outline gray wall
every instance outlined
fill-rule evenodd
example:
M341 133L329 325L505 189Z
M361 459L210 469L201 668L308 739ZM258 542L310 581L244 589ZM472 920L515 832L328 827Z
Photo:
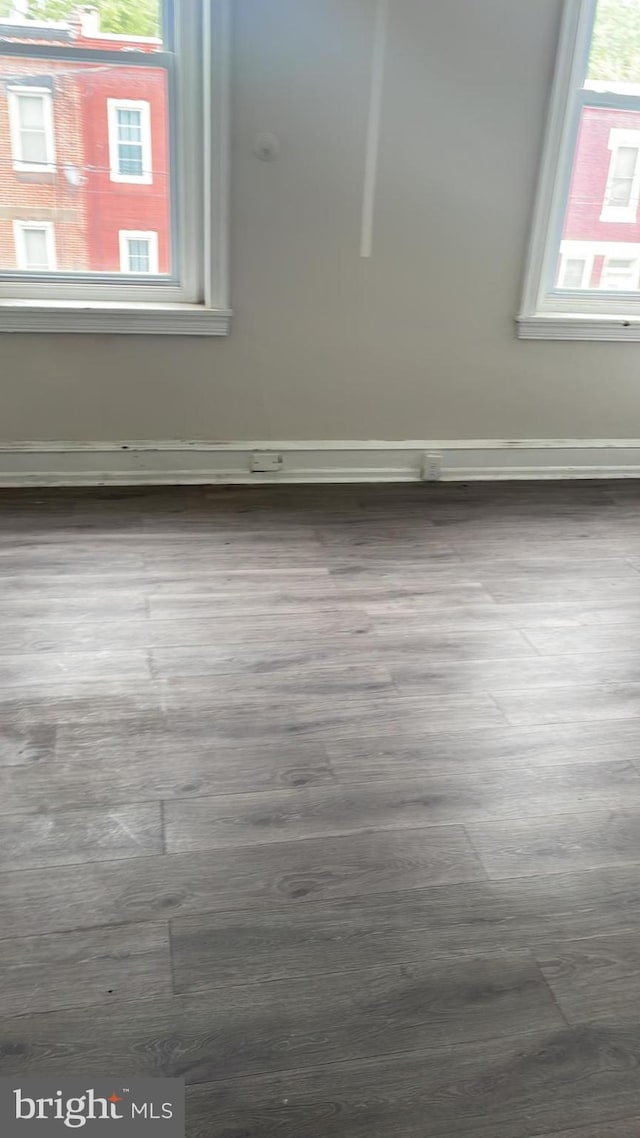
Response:
M214 440L640 437L640 345L518 342L514 328L562 0L391 0L391 19L382 128L374 256L369 262L358 255L374 0L234 0L234 72L232 280L236 320L228 340L152 337L2 336L0 434L3 440L51 439L92 440L203 438ZM283 149L277 163L261 163L252 153L254 135L263 129L277 132Z

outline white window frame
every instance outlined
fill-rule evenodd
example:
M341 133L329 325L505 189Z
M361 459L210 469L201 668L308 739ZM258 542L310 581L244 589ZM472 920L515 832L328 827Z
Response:
M608 147L611 152L611 157L604 200L600 220L604 222L619 223L633 223L637 221L638 206L640 199L640 130L634 130L615 128L610 131ZM637 153L635 169L632 181L629 204L623 206L610 203L610 195L615 176L616 165L619 152L623 148L635 149Z
M56 267L56 254L55 231L54 223L47 221L39 221L13 220L14 240L17 265L19 269L34 271L54 271ZM34 270L28 265L26 251L25 232L29 230L44 231L46 235L46 243L48 258L48 265L46 270Z
M179 180L178 213L180 279L127 280L121 275L86 274L81 278L60 272L42 279L8 271L0 273L0 332L102 332L148 334L226 335L230 330L231 316L228 294L229 85L231 0L173 0L177 64L175 71L175 116L172 133L176 176ZM57 58L80 58L83 52L89 58L135 65L137 52L114 53L108 44L104 49L80 49L66 57L64 48L2 42L2 54L26 58L48 58L49 51Z
M640 341L640 295L636 293L605 291L597 288L582 292L554 288L560 242L582 108L586 106L619 108L640 111L640 89L623 93L616 84L591 83L585 90L584 81L590 51L597 0L564 0L564 10L551 103L529 249L521 311L517 319L518 335L522 339ZM624 258L623 243L618 243L619 257Z
M158 233L154 231L119 230L120 271L124 273L130 273L134 271L129 268L129 241L134 240L148 241L149 251L149 274L158 274Z
M108 135L109 145L110 180L115 183L152 184L153 176L151 130L151 110L149 102L142 100L135 100L108 98L107 103ZM140 111L142 164L143 174L137 175L120 173L118 123L118 113L120 109Z
M50 89L36 86L16 85L7 87L7 94L13 169L18 172L55 172L56 166L55 138L52 93ZM22 139L22 127L19 106L20 97L37 98L42 101L45 142L47 156L45 163L34 163L23 160Z

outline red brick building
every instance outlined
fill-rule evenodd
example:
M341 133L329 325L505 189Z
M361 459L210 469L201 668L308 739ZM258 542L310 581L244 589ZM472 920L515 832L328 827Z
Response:
M162 273L170 270L169 171L168 117L166 72L162 68L84 61L0 56L0 266L4 269ZM103 50L155 52L161 47L159 40L101 34L96 9L80 7L68 25L0 23L0 40Z

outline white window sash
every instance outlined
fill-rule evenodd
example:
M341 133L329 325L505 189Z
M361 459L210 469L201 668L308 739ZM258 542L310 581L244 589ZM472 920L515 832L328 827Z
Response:
M54 271L56 267L56 252L54 223L46 221L32 221L14 220L13 225L15 249L18 268L37 272L42 271ZM34 269L29 265L28 261L25 234L28 230L43 231L46 237L47 259L46 267Z
M149 262L148 274L158 274L158 235L156 231L141 231L119 230L119 239L120 266L123 273L136 272L129 268L130 260L130 241L144 241L148 244Z
M20 85L7 88L11 144L14 170L20 172L54 172L56 168L55 139L52 92L47 88L40 88L33 86ZM46 153L46 160L42 163L35 163L23 160L23 131L20 109L20 97L39 99L42 103L43 115L43 129Z
M66 274L60 271L40 280L11 272L0 273L0 331L88 331L171 334L223 335L229 332L231 315L228 296L229 91L230 51L230 0L173 0L178 62L172 82L175 117L172 121L171 167L178 192L172 195L172 209L176 209L179 245L173 247L173 270L178 269L176 277L161 277L154 280L126 279L127 274ZM115 59L105 47L105 63L136 64L136 52ZM29 55L32 48L2 44L4 54ZM51 49L55 58L62 58L62 49L33 48L40 59Z
M153 177L150 104L146 101L109 98L107 104L110 177L111 181L116 183L153 184ZM142 174L138 175L120 172L120 142L118 122L118 110L132 110L140 112L141 136L140 144L142 161Z
M594 82L585 88L585 77L590 50L597 0L565 0L557 62L527 261L524 292L517 324L520 338L608 340L640 340L640 295L630 292L618 292L595 289L580 291L555 288L555 279L581 115L585 107L607 107L640 111L640 91L625 93Z

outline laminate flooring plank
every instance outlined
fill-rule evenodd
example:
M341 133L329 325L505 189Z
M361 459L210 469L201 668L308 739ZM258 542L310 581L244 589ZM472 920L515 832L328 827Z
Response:
M0 872L68 865L86 862L108 862L118 859L138 859L159 854L162 850L162 833L160 809L157 804L123 805L100 809L77 808L73 810L65 810L34 813L18 813L0 817Z
M633 561L625 556L593 557L577 562L573 557L551 556L487 560L483 560L476 570L483 581L512 578L519 580L542 579L545 583L565 579L572 581L584 578L597 579L635 578L639 575Z
M133 591L126 588L119 591L111 591L108 597L99 590L77 595L43 596L41 592L32 590L21 595L14 591L10 598L0 587L0 619L10 624L17 621L23 622L25 637L33 636L35 628L42 622L82 622L108 624L117 624L144 619L146 614L144 590Z
M56 730L54 725L34 725L30 727L19 727L0 722L0 767L15 765L29 765L47 761L53 759L55 752Z
M57 684L62 682L89 683L113 677L134 681L149 679L149 665L147 653L143 651L112 652L108 651L79 653L63 651L43 653L17 653L13 655L0 655L0 684L3 688L12 687L26 689L30 686L46 683Z
M112 677L98 682L69 677L65 682L39 682L23 686L11 685L0 689L0 727L7 732L60 725L66 723L81 723L87 726L127 722L139 726L144 722L157 725L162 721L162 694L152 680L134 681L127 677Z
M515 816L507 822L499 821L468 825L467 830L491 878L526 876L618 865L640 865L640 809L630 810L622 807L613 811L595 810L598 801L594 795L591 813L583 801L575 801L573 809L585 812L550 815L542 809L538 816L526 820Z
M372 620L374 635L363 638L367 649L380 663L388 661L391 666L400 665L403 658L433 666L436 660L437 666L451 664L501 661L506 667L511 659L537 657L537 650L522 632L514 630L493 630L483 631L469 630L440 633L429 628L426 620L423 628L417 630L415 621L405 619L404 623L397 622L392 630L382 631L379 620Z
M550 1134L533 1136L533 1138L636 1138L640 1130L640 1115L630 1118L625 1118L615 1121L600 1123L594 1126L581 1127L577 1129L573 1128Z
M455 1138L462 1135L502 1138L528 1138L537 1133L548 1134L568 1126L593 1127L617 1117L636 1115L640 1083L638 1027L614 1030L603 1025L521 1035L427 1051L287 1072L276 1075L228 1080L188 1088L189 1138L316 1138L320 1135L343 1138L369 1138L372 1134L393 1138Z
M563 940L547 945L538 946L535 951L536 958L561 1010L570 1022L607 1021L614 1024L630 1020L636 1022L640 992L640 942L634 933L610 936L595 936L579 940Z
M325 650L301 646L297 649L291 646L278 650L266 645L262 650L239 649L179 648L164 651L150 650L151 673L162 681L192 676L211 677L219 698L226 685L234 692L245 691L249 694L258 690L290 692L298 696L308 691L312 694L354 692L360 690L393 689L392 677L384 664L368 663L366 651L358 657L351 653L340 656L329 648Z
M410 648L403 653L400 640L392 651L380 654L380 663L387 668L404 694L416 694L436 689L448 695L460 690L472 693L489 692L498 695L521 689L532 692L536 689L557 689L564 686L573 687L579 685L636 683L640 678L640 653L636 650L631 651L582 653L552 656L522 656L518 658L501 660L485 660L481 669L474 661L464 660L454 663L411 652Z
M631 763L603 763L582 765L577 764L531 772L521 767L512 772L488 770L478 774L468 769L404 782L386 781L355 786L314 787L167 802L165 812L167 850L175 852L346 834L368 830L381 831L465 823L472 837L488 833L499 848L490 863L500 862L500 840L514 843L503 856L505 864L523 836L517 822L526 814L534 817L529 830L531 845L515 855L514 873L545 873L550 867L543 857L549 837L550 815L560 815L567 822L567 835L572 833L568 812L593 810L608 805L622 811L633 796L640 802L640 773ZM607 830L606 816L600 822L590 847L587 842L589 820L581 830L579 817L575 823L574 842L583 834L587 864L615 861L617 852L623 860L640 860L640 811L636 814L620 814ZM483 831L471 824L486 818L517 820L513 830L503 824ZM555 852L555 865L562 862L563 848L560 844ZM540 859L536 858L536 838L540 834ZM562 821L556 823L555 834L561 833Z
M388 892L398 889L485 879L485 874L461 827L350 835L327 842L321 839L228 850L222 859L217 851L161 856L141 856L128 861L97 862L35 870L9 871L0 875L0 928L19 936L118 923L154 921L176 915L234 908L268 908L272 905Z
M560 576L555 579L551 576L526 575L502 578L484 578L483 588L496 602L563 601L597 601L609 603L613 600L624 599L637 604L640 597L640 574L627 576L602 578L577 577L573 578Z
M0 1017L25 1016L37 1013L115 1003L122 1005L125 1001L168 997L171 993L171 974L168 930L165 922L86 930L42 936L0 940Z
M517 1033L524 1019L532 1030L560 1031L565 1024L534 960L526 953L369 969L355 973L232 987L195 995L130 1001L124 1020L122 1006L93 1006L90 1017L72 1010L0 1020L0 1034L13 1048L27 1046L29 1063L40 1063L40 1075L57 1074L64 1055L68 1075L97 1073L101 1055L129 1061L135 1074L182 1076L190 1083L287 1070L294 1043L300 1067L435 1046ZM14 1073L10 1061L0 1071Z
M517 768L523 766L529 770L573 764L640 761L640 721L616 719L607 721L482 728L470 730L457 730L435 735L402 733L327 740L325 750L336 777L342 783L368 783L372 780L413 779L458 769L469 772L476 778L485 768L508 769L512 777Z
M581 939L602 934L640 936L640 896L637 867L622 866L595 871L466 883L333 900L319 900L292 907L275 898L271 906L258 909L206 911L206 899L199 912L172 915L171 924L176 990L188 991L251 980L258 981L353 970L382 963L423 961L458 953L481 954Z
M252 740L291 737L317 739L321 742L328 738L361 737L363 732L408 733L435 733L464 726L469 728L506 725L508 720L493 696L486 693L415 696L403 696L390 683L373 685L374 699L364 691L343 691L340 699L329 691L306 691L296 688L294 676L289 679L264 677L260 685L254 678L241 684L232 675L224 682L220 675L180 677L165 680L157 685L158 698L171 723L178 724L206 720L211 737L220 740Z
M494 694L495 702L504 713L508 721L514 725L579 722L636 718L640 715L640 681L627 683L577 684L528 690L501 691Z
M346 608L351 611L357 608L374 613L376 601L384 609L395 602L386 588L349 590L337 588L314 593L312 589L301 590L298 596L292 589L260 589L254 594L235 598L234 609L238 614L287 615L328 611ZM153 619L196 619L213 611L217 611L224 602L224 594L213 577L197 580L184 577L181 581L168 582L162 589L159 581L148 581L149 609ZM463 605L492 604L493 600L479 584L426 583L421 587L399 588L395 603L402 603L409 597L426 612Z
M105 725L100 729L80 724L59 727L54 761L29 762L26 755L22 763L0 771L0 816L15 811L42 810L55 811L74 806L111 806L213 795L243 794L250 785L256 794L266 790L334 784L334 774L323 750L318 744L290 741L281 744L242 746L208 743L206 737L193 739L183 732L158 729L136 736L134 726L131 730Z
M640 624L633 614L627 614L627 619L608 624L604 623L593 626L567 629L529 629L527 638L540 654L546 657L557 657L562 654L629 652L640 654Z

